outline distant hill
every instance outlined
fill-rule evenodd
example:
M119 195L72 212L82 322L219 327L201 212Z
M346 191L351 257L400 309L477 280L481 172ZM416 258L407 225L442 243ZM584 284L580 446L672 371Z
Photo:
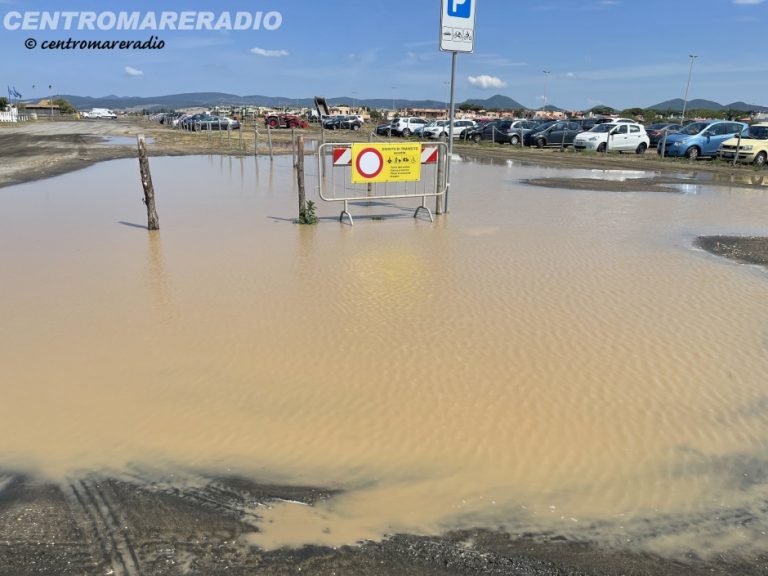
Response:
M687 102L686 110L735 110L747 112L753 111L760 112L768 112L768 107L761 106L742 102L736 102L725 105L713 101L698 99ZM648 108L660 111L682 111L684 102L683 99L678 98L670 100L648 107Z
M250 95L242 96L228 93L211 92L185 93L148 97L121 97L112 95L100 97L87 97L75 95L60 95L80 110L98 107L117 109L172 109L192 107L206 107L218 105L244 105L279 107L310 107L314 105L314 98L292 98L280 96ZM379 108L390 109L393 105L397 108L407 107L412 108L445 108L447 103L434 100L408 100L395 98L377 99L362 99L350 97L334 97L325 99L330 105L355 104L371 108Z
M211 107L217 105L246 105L282 108L311 107L315 104L312 97L300 98L292 98L281 96L249 95L244 96L218 92L196 92L144 97L110 95L99 97L72 95L54 95L64 98L81 110L97 107L124 110L154 110L163 109L168 110L192 107ZM423 100L413 100L396 98L361 99L346 96L325 98L330 105L355 104L373 109L410 108L442 109L447 107L447 102L427 99ZM697 99L687 102L686 110L702 109L717 110L727 109L745 111L768 112L768 107L740 102L723 105L713 101ZM510 97L498 94L485 99L469 99L463 102L479 106L484 109L514 110L528 108ZM683 109L683 100L678 98L656 104L648 108L665 112L669 110L679 112ZM549 103L545 110L552 111L561 111L561 109ZM28 100L36 102L39 98Z
M758 112L768 112L768 107L745 103L745 102L740 101L725 105L724 104L724 108L727 109L749 112L753 111Z
M524 106L515 100L509 97L501 95L495 95L485 99L468 99L463 103L481 106L484 109L489 110L494 109L503 110L526 109L526 106Z

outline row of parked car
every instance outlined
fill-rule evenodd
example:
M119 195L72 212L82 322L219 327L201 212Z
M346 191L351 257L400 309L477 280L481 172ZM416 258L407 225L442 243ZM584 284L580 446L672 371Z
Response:
M610 151L645 153L648 148L656 148L658 155L694 159L701 157L717 157L764 166L768 160L768 122L750 125L743 122L714 120L690 122L684 125L673 123L657 123L646 126L628 118L590 118L565 120L524 120L502 119L480 122L469 120L454 120L453 138L477 142L487 140L503 144L534 146L539 148L572 146L577 150L603 152ZM388 136L417 136L422 138L447 139L450 125L448 120L427 121L420 118L406 117L376 127L376 134Z
M214 115L207 113L192 114L172 113L165 113L152 116L151 119L168 126L194 131L199 130L231 130L240 129L240 122L226 116L218 115Z

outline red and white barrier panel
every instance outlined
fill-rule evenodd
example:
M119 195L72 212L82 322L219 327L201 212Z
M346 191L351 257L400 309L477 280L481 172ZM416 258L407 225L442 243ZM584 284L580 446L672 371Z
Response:
M347 147L342 147L338 148L333 148L333 165L340 166L347 165L351 165L352 153L351 148Z
M438 147L436 146L422 145L421 158L421 164L432 164L437 162L438 156Z

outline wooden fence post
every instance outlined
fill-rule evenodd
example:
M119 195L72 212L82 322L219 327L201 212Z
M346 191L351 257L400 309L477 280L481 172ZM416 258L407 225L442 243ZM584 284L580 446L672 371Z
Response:
M148 230L159 230L159 220L155 205L155 196L152 182L147 154L145 139L144 134L138 134L138 147L140 171L144 195L143 201L147 207L148 223Z
M295 167L297 176L299 207L299 221L301 222L306 213L306 203L304 177L304 139L303 135L298 136L297 146L298 150L295 163Z

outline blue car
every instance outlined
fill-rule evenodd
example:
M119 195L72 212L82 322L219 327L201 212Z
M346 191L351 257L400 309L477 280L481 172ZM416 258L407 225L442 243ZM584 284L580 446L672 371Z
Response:
M691 159L695 159L699 157L716 157L721 143L741 133L746 137L749 128L747 124L741 122L708 120L700 122L694 122L681 128L676 132L668 134L666 138L666 146L663 150L664 139L659 142L657 149L659 155L675 157L685 157Z

